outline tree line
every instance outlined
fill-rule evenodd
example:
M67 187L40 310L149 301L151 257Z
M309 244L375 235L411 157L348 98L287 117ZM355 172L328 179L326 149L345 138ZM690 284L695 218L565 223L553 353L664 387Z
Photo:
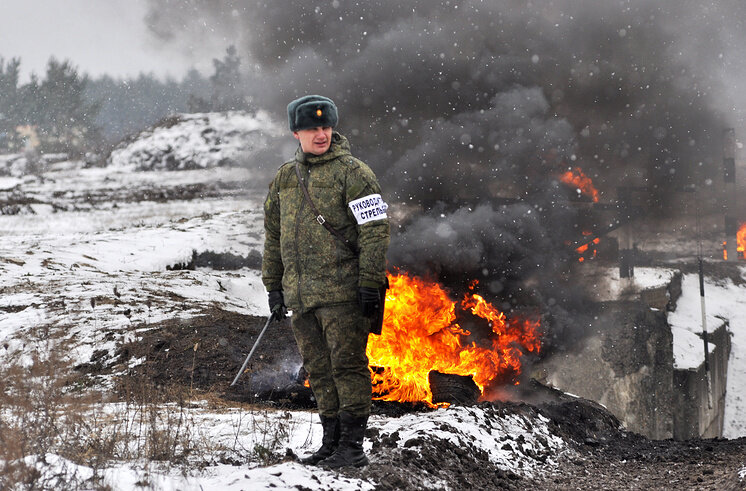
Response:
M168 79L162 80L151 74L141 74L135 78L117 79L107 76L92 79L81 73L69 60L61 61L50 57L43 78L32 73L28 82L20 83L21 60L17 58L6 60L0 57L0 153L32 152L37 153L67 153L78 157L88 152L100 152L124 138L153 124L171 114L181 112L205 112L249 109L245 76L240 71L240 58L234 46L229 46L223 59L213 59L214 72L207 77L192 68L181 80Z

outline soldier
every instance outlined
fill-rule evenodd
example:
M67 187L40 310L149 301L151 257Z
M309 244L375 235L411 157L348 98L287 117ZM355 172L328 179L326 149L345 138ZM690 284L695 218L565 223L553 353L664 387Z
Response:
M323 429L322 447L300 462L334 468L351 465L359 467L369 464L361 446L371 406L371 381L366 350L371 318L383 308L380 290L385 281L385 257L389 242L389 222L377 178L367 165L351 155L348 139L332 129L338 124L338 112L333 100L311 94L293 101L287 107L290 130L299 142L295 157L281 166L269 189L265 204L265 242L263 260L263 282L268 292L270 310L284 319L286 308L292 310L291 324L316 401Z

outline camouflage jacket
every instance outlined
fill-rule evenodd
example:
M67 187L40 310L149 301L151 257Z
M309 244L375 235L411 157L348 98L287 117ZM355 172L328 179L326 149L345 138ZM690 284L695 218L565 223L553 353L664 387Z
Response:
M349 143L345 137L334 131L330 150L319 156L303 153L299 147L294 159L282 165L271 184L264 204L265 220L265 239L263 261L263 283L268 291L283 289L285 304L289 309L301 312L318 307L357 301L357 286L380 287L385 281L385 257L389 242L389 221L385 212L386 206L380 196L380 187L374 174L368 166L351 155ZM295 169L297 163L314 205L328 223L351 242L359 252L355 255L345 244L319 223L306 201L298 182Z

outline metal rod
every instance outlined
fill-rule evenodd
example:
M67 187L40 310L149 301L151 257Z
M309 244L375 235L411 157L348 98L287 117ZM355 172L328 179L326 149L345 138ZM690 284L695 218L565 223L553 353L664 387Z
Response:
M272 321L275 317L274 313L269 316L267 321L255 342L253 346L240 369L235 377L233 381L230 385L231 387L235 385L247 366L252 356L263 336L268 327Z

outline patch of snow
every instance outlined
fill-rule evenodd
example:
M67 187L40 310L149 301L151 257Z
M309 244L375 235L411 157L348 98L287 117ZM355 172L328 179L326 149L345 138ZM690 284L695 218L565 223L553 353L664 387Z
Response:
M704 363L704 347L702 338L690 331L679 327L671 326L673 338L674 369L696 369ZM709 354L712 354L716 346L712 343L708 343Z
M0 155L0 175L19 177L25 173L27 165L27 158L22 154L7 154L3 155Z
M639 291L664 287L670 283L677 270L670 269L639 267L635 269L635 275L630 278L620 278L618 268L589 269L587 282L595 294L597 301L607 301L624 300L631 296L639 296Z
M284 490L308 489L310 485L317 489L354 490L368 491L376 488L373 483L360 479L348 478L339 474L290 462L267 467L248 469L244 467L221 464L209 467L193 475L185 475L174 469L160 469L151 463L144 462L115 465L94 471L92 468L74 463L57 455L48 454L43 458L36 456L30 456L25 459L26 464L37 469L39 473L38 480L52 486L48 489L63 489L69 486L71 482L85 483L95 476L102 486L113 491L128 491L134 489L150 489L167 491L216 490L236 491L265 489Z
M12 360L21 365L27 367L33 363L29 347L34 345L34 341L39 340L39 336L32 336L34 330L50 321L45 308L28 307L18 312L12 312L0 313L0 337L3 341L0 347L0 360Z
M0 191L9 190L14 188L19 185L22 181L21 179L14 177L0 177Z

